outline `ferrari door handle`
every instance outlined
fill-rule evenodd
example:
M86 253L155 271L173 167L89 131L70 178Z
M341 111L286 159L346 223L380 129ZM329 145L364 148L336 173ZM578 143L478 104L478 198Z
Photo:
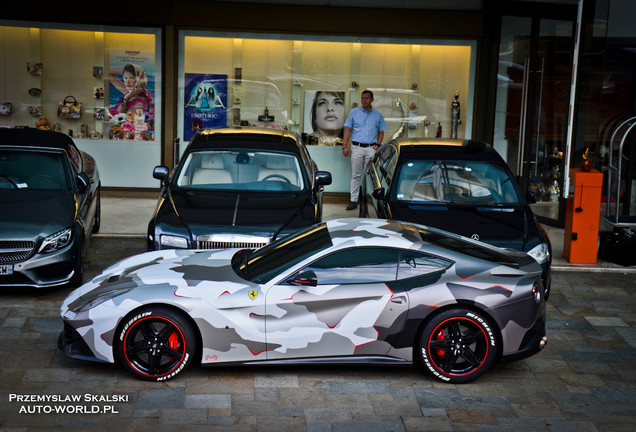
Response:
M391 298L391 302L399 304L403 304L406 303L406 299L405 296L396 296L398 297L393 297Z

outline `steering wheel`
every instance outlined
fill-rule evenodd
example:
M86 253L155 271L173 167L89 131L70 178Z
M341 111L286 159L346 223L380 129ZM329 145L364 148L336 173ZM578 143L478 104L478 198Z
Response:
M284 181L290 184L291 184L291 181L287 178L284 176L280 174L270 174L263 178L262 181L274 180L276 179Z
M15 181L9 176L5 174L0 174L0 178L4 179L5 180L11 184L15 189L19 189L19 187Z

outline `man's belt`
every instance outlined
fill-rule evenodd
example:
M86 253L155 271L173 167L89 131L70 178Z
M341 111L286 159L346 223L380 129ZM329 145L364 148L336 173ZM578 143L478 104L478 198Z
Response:
M362 143L354 141L352 141L352 145L358 146L361 147L371 147L376 145L376 143Z

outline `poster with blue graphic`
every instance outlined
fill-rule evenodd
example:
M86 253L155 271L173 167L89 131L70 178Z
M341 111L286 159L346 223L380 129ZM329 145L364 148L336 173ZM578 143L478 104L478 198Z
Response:
M227 126L227 75L215 74L207 74L185 73L184 128L184 140L189 141L194 135L199 130L207 128L222 128Z

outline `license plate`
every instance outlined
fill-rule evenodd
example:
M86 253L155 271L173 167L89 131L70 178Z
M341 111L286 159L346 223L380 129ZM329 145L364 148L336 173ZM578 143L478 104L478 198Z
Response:
M0 265L0 276L7 275L12 275L13 273L13 265Z

